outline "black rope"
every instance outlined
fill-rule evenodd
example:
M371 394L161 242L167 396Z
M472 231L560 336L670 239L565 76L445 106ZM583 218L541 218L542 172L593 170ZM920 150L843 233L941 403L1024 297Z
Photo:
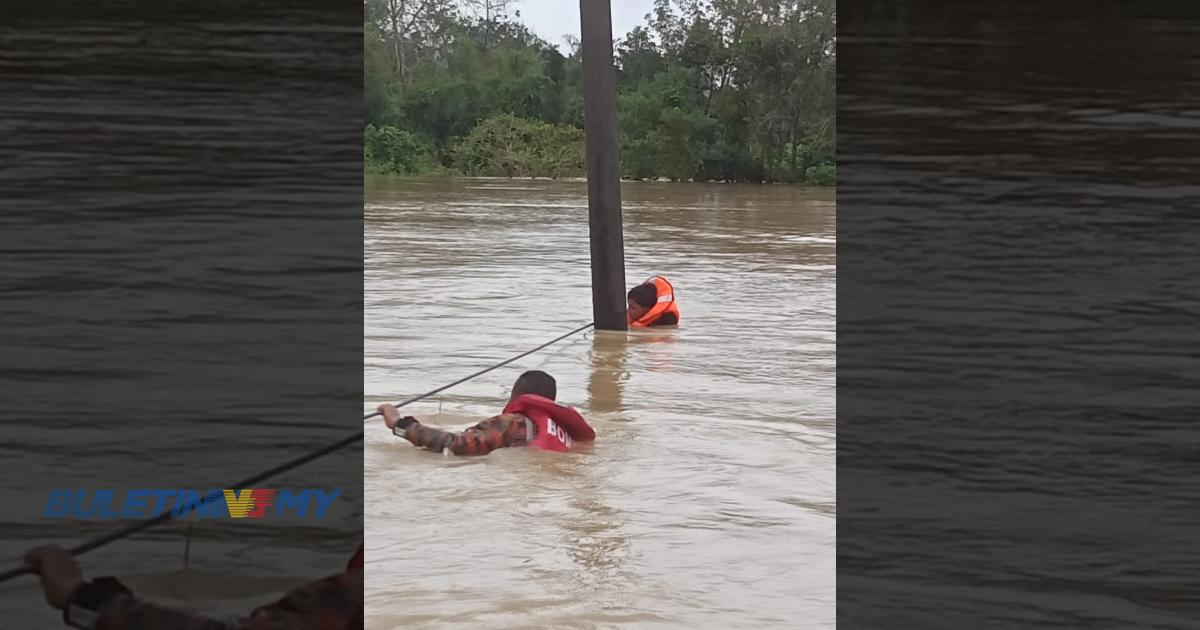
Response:
M418 401L448 389L457 385L504 366L587 329L593 327L595 323L589 323L556 338L533 349L518 355L505 361L472 374L449 384L394 405L398 408ZM364 421L382 415L377 411L364 416Z
M166 510L156 516L129 525L80 544L67 550L72 556L78 556L110 543L171 519L191 512L198 504L188 504L180 511ZM239 490L248 487L341 449L363 439L363 432L359 431L321 449L289 461L236 483L231 487ZM591 327L595 324L589 323L526 352L446 385L396 404L397 408L416 402L511 363ZM23 565L0 574L0 583L33 572L33 567ZM222 496L220 492L215 492L201 499L200 504L207 504ZM377 411L364 416L364 420L382 415Z

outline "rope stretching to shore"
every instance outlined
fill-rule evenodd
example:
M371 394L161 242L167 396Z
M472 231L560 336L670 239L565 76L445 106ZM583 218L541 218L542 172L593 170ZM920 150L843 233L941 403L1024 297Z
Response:
M523 353L446 385L394 405L398 408L418 401L446 390L518 360L543 349L560 341L594 326L592 322L562 335L529 351ZM382 415L377 411L364 416L364 421Z
M194 510L198 506L192 503L177 513L172 510L165 510L156 516L137 522L84 542L67 550L74 556L78 556L176 517L182 516ZM359 431L320 449L237 482L231 487L240 490L271 478L348 446L363 439L363 432ZM416 402L509 364L592 327L593 322L573 330L535 348L446 385L396 404L397 409ZM0 574L0 583L34 572L32 567L24 564ZM219 491L204 497L199 504L208 504L223 496ZM377 411L364 416L364 421L382 415Z

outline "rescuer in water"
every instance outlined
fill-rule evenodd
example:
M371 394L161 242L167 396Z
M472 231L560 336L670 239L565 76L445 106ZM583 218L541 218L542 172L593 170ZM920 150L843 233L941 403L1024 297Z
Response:
M576 410L556 403L556 380L545 372L534 370L521 375L512 388L509 401L502 413L461 432L452 432L424 425L411 416L401 418L396 407L390 404L379 405L378 410L383 416L385 424L397 436L402 437L418 447L438 452L448 451L456 455L485 455L497 449L506 447L527 446L538 449L563 452L569 451L575 441L593 441L596 436L595 432Z
M115 578L107 577L85 582L76 558L59 546L44 546L28 551L24 559L38 573L46 600L54 608L62 610L65 625L86 630L360 630L364 623L363 592L363 548L361 544L345 571L311 583L291 591L278 601L255 610L249 617L227 621L218 621L211 618L174 610L140 600Z
M676 302L673 286L662 276L653 276L641 284L630 289L627 295L627 315L629 327L635 329L679 325L680 312Z

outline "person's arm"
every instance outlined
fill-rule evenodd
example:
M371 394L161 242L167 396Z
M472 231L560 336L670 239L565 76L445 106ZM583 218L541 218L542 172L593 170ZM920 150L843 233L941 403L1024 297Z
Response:
M666 312L650 325L654 327L661 326L671 326L678 325L678 317L673 312Z
M456 455L485 455L499 448L505 447L521 439L524 429L523 422L518 429L513 421L517 417L507 415L497 416L484 421L473 427L461 432L452 432L424 425L412 417L399 418L399 412L394 406L385 404L378 408L384 417L385 425L392 429L394 434L407 440L415 446L436 452L448 451Z
M416 446L437 452L443 452L447 450L455 455L485 455L495 450L509 445L510 431L509 432L510 419L499 416L485 421L461 432L452 432L421 424L417 422L402 430L398 428L394 431Z
M363 571L359 569L327 578L293 591L274 604L262 608L247 618L224 622L193 614L174 610L139 600L114 578L104 578L84 583L77 561L61 547L47 546L30 551L25 558L38 572L46 599L54 608L63 610L64 623L85 630L344 630L361 627L363 613L362 582Z
M128 594L115 597L104 605L94 626L94 630L345 630L362 627L363 601L363 574L361 570L329 577L292 591L279 601L255 611L250 617L223 622L200 616L173 610L137 599Z

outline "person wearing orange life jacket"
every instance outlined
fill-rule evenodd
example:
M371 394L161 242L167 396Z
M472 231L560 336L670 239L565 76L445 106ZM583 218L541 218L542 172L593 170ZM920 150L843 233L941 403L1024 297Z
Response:
M596 436L594 429L572 408L556 403L556 381L547 373L534 370L526 372L519 377L512 389L509 401L501 414L488 419L462 432L452 432L421 424L415 417L399 417L399 411L393 405L385 404L378 407L384 418L385 425L398 437L402 437L418 447L438 452L448 452L458 455L485 455L499 448L525 446L541 450L565 452L570 450L576 441L593 441Z
M680 313L675 297L675 293L672 284L661 276L653 276L641 284L632 288L627 295L627 315L629 327L636 329L652 327L679 325Z

